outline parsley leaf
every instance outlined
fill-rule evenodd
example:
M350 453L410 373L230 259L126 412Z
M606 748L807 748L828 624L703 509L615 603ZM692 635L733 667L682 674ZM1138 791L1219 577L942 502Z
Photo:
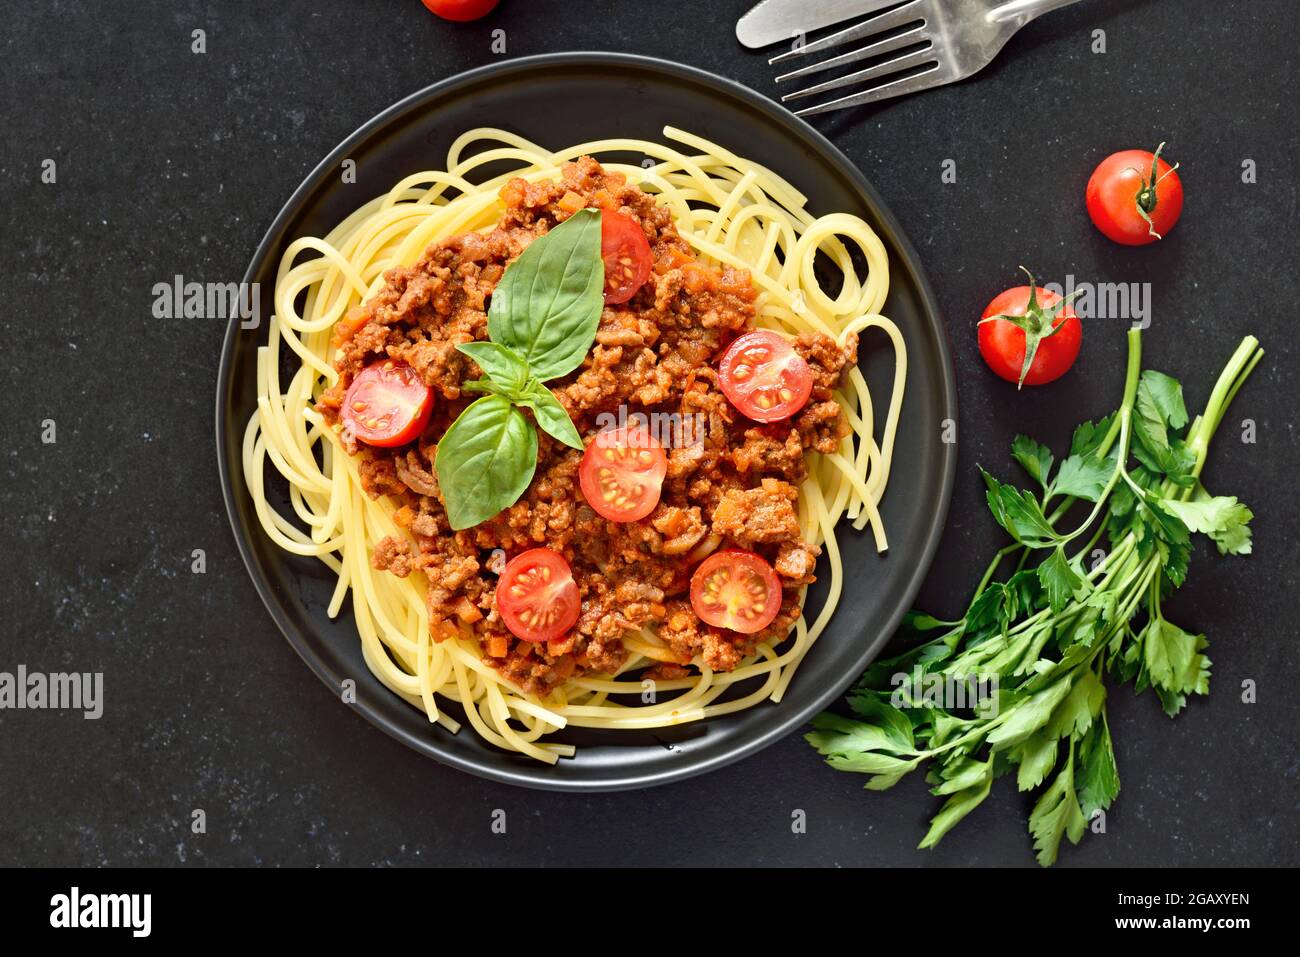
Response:
M1046 488L1054 457L1049 449L1025 435L1016 435L1012 445L1012 455L1025 469L1028 474L1041 486Z
M1056 862L1062 837L1068 837L1072 843L1077 844L1086 829L1086 820L1079 804L1074 784L1074 755L1072 744L1068 749L1067 762L1048 789L1044 791L1030 814L1029 828L1033 837L1039 863L1046 867Z
M1097 810L1109 808L1118 794L1120 783L1109 729L1103 712L1101 720L1094 723L1079 744L1078 756L1081 772L1077 792L1084 817L1090 819Z
M992 781L991 772L982 782L951 795L937 814L932 818L930 828L918 846L921 849L934 847L947 832L983 802L989 793Z
M1173 499L1162 499L1159 505L1179 518L1190 531L1203 533L1215 540L1221 554L1248 554L1252 551L1251 534L1248 524L1253 517L1251 510L1232 496L1210 496L1200 489L1203 496L1187 502Z
M1018 542L1035 547L1041 547L1056 542L1058 537L1053 527L1044 514L1038 500L1031 494L1000 482L987 472L981 469L987 488L987 502L996 520Z
M1058 736L1039 731L1024 741L1013 753L1018 760L1017 786L1020 791L1032 790L1040 785L1056 763L1058 752Z
M1072 454L1061 463L1058 473L1051 485L1051 494L1072 496L1094 502L1099 501L1116 468L1116 454L1100 459L1093 454L1082 456Z
M1011 747L1019 744L1048 722L1056 705L1068 695L1072 686L1071 680L1067 677L1059 680L1047 688L1017 702L1009 711L1004 712L1005 720L1001 720L999 726L987 736L988 743L996 749Z
M1201 653L1208 643L1204 635L1192 635L1160 616L1154 616L1141 634L1144 665L1153 685L1174 693L1207 693L1210 674L1210 661Z
M1073 456L1085 457L1094 453L1100 448L1112 426L1116 417L1113 413L1102 418L1095 424L1089 421L1082 422L1075 430L1073 434L1069 453Z
M1139 403L1145 395L1169 428L1180 429L1188 423L1188 416L1184 402L1181 384L1175 379L1158 371L1148 369L1141 374L1139 388Z
M1195 480L1190 473L1195 464L1195 456L1181 440L1170 438L1168 428L1179 428L1187 423L1187 415L1182 396L1181 388L1176 381L1158 372L1148 370L1142 374L1137 393L1132 422L1135 442L1132 450L1135 457L1149 469L1166 475L1177 484L1187 486Z
M1049 558L1037 567L1037 575L1047 596L1051 610L1057 613L1065 608L1073 594L1081 587L1083 582L1081 576L1076 573L1066 558L1063 547L1058 545Z

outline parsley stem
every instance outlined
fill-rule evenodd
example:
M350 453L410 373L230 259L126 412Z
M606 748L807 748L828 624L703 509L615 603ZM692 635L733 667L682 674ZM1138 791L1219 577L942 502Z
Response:
M998 550L983 576L971 600L971 603L980 596L987 587L1006 556L1023 547L1018 543L1012 543Z
M1101 536L1104 532L1106 526L1104 522L1100 522L1091 538L1077 554L1085 556L1096 546Z
M1192 435L1188 445L1195 451L1196 459L1191 473L1193 477L1198 477L1203 467L1208 450L1209 441L1217 430L1232 398L1263 355L1258 346L1258 340L1248 335L1242 341L1217 380L1204 411L1188 434Z

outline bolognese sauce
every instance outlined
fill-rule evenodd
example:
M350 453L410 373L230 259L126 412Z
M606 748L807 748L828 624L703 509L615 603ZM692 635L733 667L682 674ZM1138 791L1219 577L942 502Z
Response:
M832 393L856 358L856 336L842 345L830 337L805 333L790 344L811 375L810 395L790 418L765 424L748 418L728 400L719 379L718 362L732 341L754 329L756 290L747 271L701 264L675 228L670 211L618 173L606 171L591 157L566 164L558 181L511 180L500 192L505 211L494 229L435 241L413 266L389 270L383 289L339 322L335 339L338 380L316 406L331 424L339 422L348 390L363 370L380 360L405 364L431 392L432 406L421 434L399 447L364 446L346 429L340 436L348 453L359 456L362 486L370 497L391 496L399 505L395 518L410 538L380 540L372 554L373 566L399 576L424 574L433 639L442 640L455 633L446 622L468 622L481 638L485 659L527 693L544 694L575 675L615 673L629 657L623 636L649 626L666 648L651 675L679 678L696 659L714 670L732 670L761 642L782 640L800 613L799 590L811 581L819 548L801 538L797 504L808 450L833 453L850 430ZM455 346L487 337L487 311L493 290L508 265L534 240L584 207L618 218L607 232L605 254L617 262L642 244L625 230L635 226L649 251L649 271L629 261L618 285L609 285L594 345L577 371L547 384L589 445L606 421L656 413L705 424L684 443L662 443L667 460L658 501L648 513L634 520L604 517L587 499L580 476L584 453L539 433L537 472L519 502L471 529L450 529L433 465L438 440L474 396L462 394L462 383L481 373ZM556 552L570 568L580 603L575 625L544 641L518 639L509 629L498 606L498 576L507 561L538 547ZM780 591L770 623L749 634L703 622L691 604L691 576L707 557L724 549L745 549L773 570Z

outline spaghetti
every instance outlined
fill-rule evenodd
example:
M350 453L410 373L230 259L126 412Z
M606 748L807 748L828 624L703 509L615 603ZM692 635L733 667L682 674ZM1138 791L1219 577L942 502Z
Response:
M261 523L270 538L289 553L318 558L338 576L328 612L337 617L349 592L366 664L385 686L453 733L461 726L439 703L457 701L474 731L496 746L551 763L575 750L547 737L565 726L641 730L701 720L782 698L801 660L826 626L842 592L844 571L834 532L841 518L860 530L869 528L879 551L888 548L878 509L888 478L906 378L906 350L898 328L879 312L888 293L888 261L884 246L866 222L850 214L811 215L804 196L779 175L685 131L665 127L664 136L677 146L630 139L603 139L553 153L501 129L472 129L451 144L444 170L415 173L359 208L323 238L300 237L286 249L277 278L268 341L257 353L257 405L242 442L243 471ZM677 230L704 263L749 270L757 293L754 325L787 334L820 333L841 343L870 329L882 331L895 353L894 375L879 434L872 395L858 367L850 367L834 395L851 429L834 453L810 452L797 504L801 537L824 549L830 573L827 599L811 621L805 608L787 637L762 643L733 671L717 672L697 660L699 674L644 683L636 673L648 665L670 659L652 628L629 633L622 639L630 654L616 675L577 675L543 697L523 692L485 661L474 629L463 622L433 622L441 640L432 640L424 580L376 571L370 553L383 538L401 535L392 501L370 498L362 488L357 459L343 448L338 433L314 407L322 392L339 380L332 359L331 332L348 311L383 288L385 271L414 263L429 244L445 237L492 228L501 214L500 188L510 179L553 180L571 159L603 155L648 157L644 167L604 161L670 210ZM266 498L267 465L287 482L292 515L277 512ZM834 296L824 290L815 273L828 264L843 276ZM296 365L286 383L280 377L284 349ZM854 264L854 246L866 263L864 279ZM503 164L513 167L507 173L484 175Z

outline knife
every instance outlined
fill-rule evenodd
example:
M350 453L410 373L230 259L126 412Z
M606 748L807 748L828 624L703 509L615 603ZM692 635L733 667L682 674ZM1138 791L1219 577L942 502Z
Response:
M736 36L743 45L752 49L790 40L800 34L805 34L856 17L864 16L900 0L821 0L815 3L804 0L763 0L737 21Z

